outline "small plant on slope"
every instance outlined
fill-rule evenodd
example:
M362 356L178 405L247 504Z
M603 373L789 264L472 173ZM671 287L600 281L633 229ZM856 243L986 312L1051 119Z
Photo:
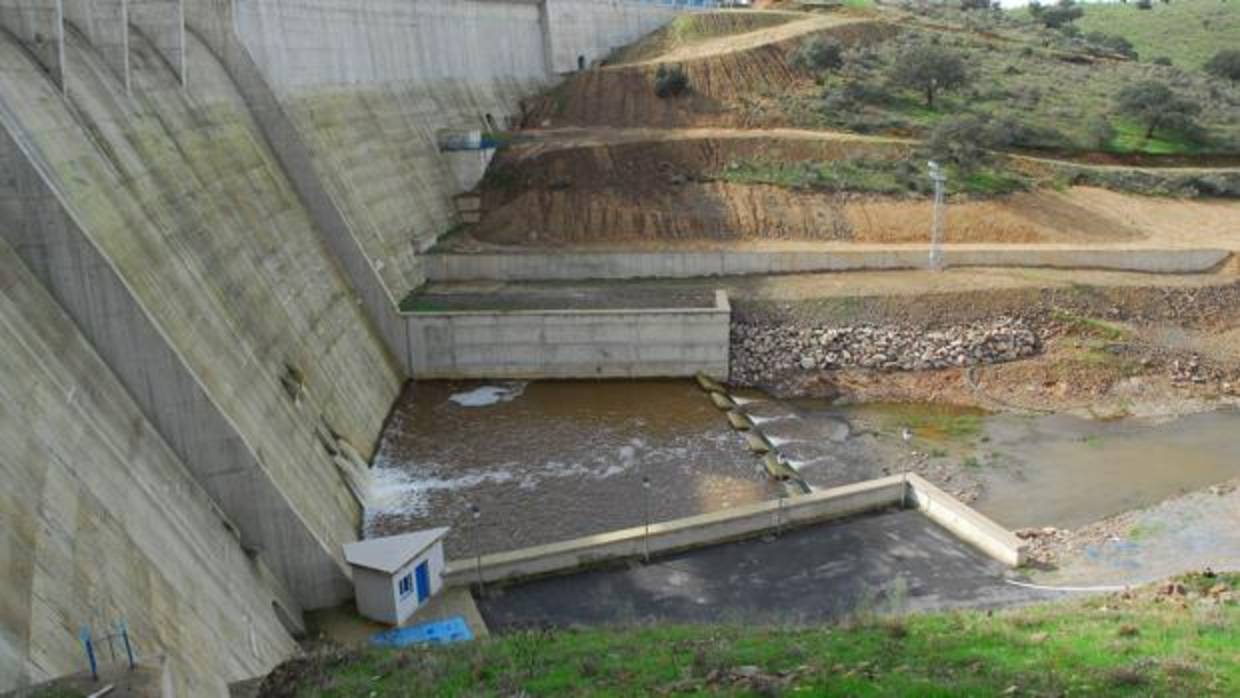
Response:
M796 48L791 57L790 62L792 67L802 71L817 73L830 70L837 70L844 65L843 49L839 42L828 37L813 37L804 41Z
M678 66L669 67L665 65L660 65L655 76L655 94L660 98L678 97L688 89L689 83L688 76L682 67Z

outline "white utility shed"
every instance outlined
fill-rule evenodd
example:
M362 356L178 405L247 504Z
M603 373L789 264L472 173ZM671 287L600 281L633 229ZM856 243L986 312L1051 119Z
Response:
M346 559L352 567L357 609L362 615L373 620L393 625L401 625L422 605L441 589L444 560L442 540L450 529L442 527L417 532L350 543L343 546Z

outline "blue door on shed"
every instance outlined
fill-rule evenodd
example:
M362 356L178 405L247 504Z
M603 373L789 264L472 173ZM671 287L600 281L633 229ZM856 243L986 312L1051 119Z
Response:
M429 567L428 561L424 561L416 567L415 575L418 603L420 604L427 600L430 596L430 590Z

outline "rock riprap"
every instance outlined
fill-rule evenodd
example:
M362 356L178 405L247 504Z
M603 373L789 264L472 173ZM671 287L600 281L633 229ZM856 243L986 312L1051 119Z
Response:
M1041 343L1037 333L1022 319L1003 317L988 322L960 325L933 330L898 325L806 326L786 324L766 325L741 321L733 323L731 333L731 381L743 385L757 385L790 372L860 368L884 371L917 371L998 363L1027 357L1040 352Z

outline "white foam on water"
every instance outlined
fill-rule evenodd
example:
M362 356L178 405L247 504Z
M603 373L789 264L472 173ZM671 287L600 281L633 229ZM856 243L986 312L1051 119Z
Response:
M499 386L481 386L470 391L454 394L449 397L450 401L463 407L483 407L513 400L520 396L524 391L527 384L523 382L515 382Z
M777 421L781 421L793 418L796 415L788 414L784 414L776 416L769 416L747 415L754 424L759 425Z
M775 436L772 436L768 434L767 439L773 446L778 447L793 443L798 443L806 440L801 439L797 439L783 438Z

